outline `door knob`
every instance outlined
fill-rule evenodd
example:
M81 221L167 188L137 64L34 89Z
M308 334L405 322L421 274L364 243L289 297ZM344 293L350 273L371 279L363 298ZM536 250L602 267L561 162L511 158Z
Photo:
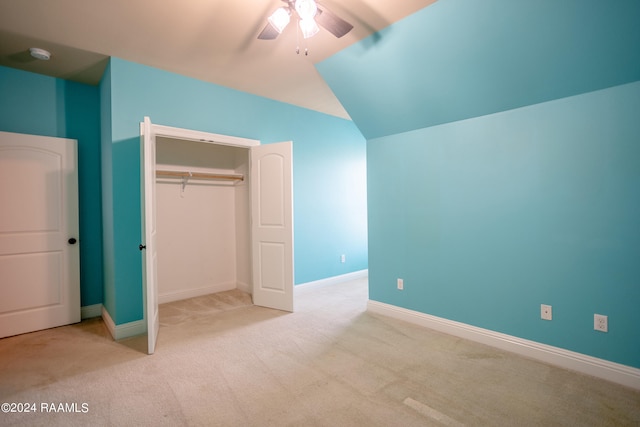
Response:
M76 239L72 237L73 238L70 238L68 239L68 243L72 245L76 243L77 241Z

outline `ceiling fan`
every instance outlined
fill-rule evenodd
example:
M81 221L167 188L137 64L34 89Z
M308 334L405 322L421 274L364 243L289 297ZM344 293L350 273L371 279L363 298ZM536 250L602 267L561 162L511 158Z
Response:
M289 23L292 16L298 19L298 25L305 39L314 36L319 30L319 25L326 29L336 37L340 38L349 32L353 26L313 0L281 0L287 5L277 9L268 19L268 23L258 36L258 39L267 40L271 40L278 37Z

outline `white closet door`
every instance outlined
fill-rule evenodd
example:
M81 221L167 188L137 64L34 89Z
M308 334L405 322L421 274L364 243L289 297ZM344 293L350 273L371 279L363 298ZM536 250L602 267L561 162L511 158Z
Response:
M251 166L250 181L251 185L252 225L253 303L257 305L287 311L293 311L293 220L292 197L292 142L282 142L251 147Z
M140 247L143 261L143 290L145 298L145 304L144 309L147 326L148 344L148 354L154 354L159 328L157 269L156 220L156 181L155 174L156 164L156 143L150 119L146 116L141 126L141 172L142 234L143 242Z
M0 338L7 336L79 322L80 315L79 243L77 156L76 140L0 132Z

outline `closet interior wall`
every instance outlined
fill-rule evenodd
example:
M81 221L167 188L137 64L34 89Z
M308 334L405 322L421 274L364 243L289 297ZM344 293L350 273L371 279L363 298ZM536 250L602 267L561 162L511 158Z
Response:
M251 293L250 226L250 199L248 179L249 167L249 152L247 148L229 146L203 142L158 137L156 141L156 170L168 170L184 172L197 172L244 175L244 181L234 181L207 179L156 178L158 282L159 304L237 288Z

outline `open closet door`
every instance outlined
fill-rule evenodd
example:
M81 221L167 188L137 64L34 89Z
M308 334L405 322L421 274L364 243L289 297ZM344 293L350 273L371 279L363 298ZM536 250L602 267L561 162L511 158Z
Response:
M156 161L155 157L156 143L150 119L146 116L141 126L141 179L142 225L142 235L143 243L139 246L142 252L143 268L143 290L145 302L144 311L147 325L148 343L148 354L154 354L159 327L157 271L156 222L156 198L155 169Z
M251 191L253 288L253 304L286 311L293 311L293 220L292 197L292 142L279 143L256 146L251 148L251 171L250 175Z

